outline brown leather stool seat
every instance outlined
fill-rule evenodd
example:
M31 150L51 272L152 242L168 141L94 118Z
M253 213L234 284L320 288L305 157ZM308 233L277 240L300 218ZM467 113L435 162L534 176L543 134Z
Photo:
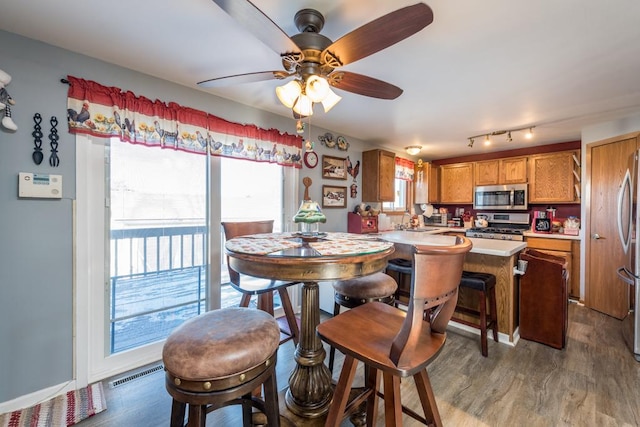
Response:
M171 419L171 427L184 426L185 409L189 406L188 426L204 426L207 413L231 404L242 404L244 425L251 425L251 412L252 406L265 413L269 426L279 426L278 392L275 373L276 357L280 339L280 331L277 321L269 314L260 310L235 307L211 311L188 320L172 332L163 347L163 361L166 373L166 389L173 399ZM264 401L252 396L252 390L264 386Z
M478 329L480 329L481 334L481 352L484 357L488 357L487 329L492 329L494 342L499 342L498 337L498 326L496 300L495 288L496 284L496 278L494 274L467 271L463 271L459 287L471 289L479 293L479 307L477 310L466 307L456 306L456 312L474 316L479 319L479 324L455 316L455 312L451 319L455 321ZM487 296L489 300L490 312L487 315L486 303Z
M398 286L395 280L387 274L379 272L371 275L345 280L333 282L334 292L334 311L333 315L337 316L340 312L341 307L352 308L362 305L366 303L376 301L391 305L395 304L395 296ZM329 355L329 370L333 373L333 368L335 356L335 348L331 347Z

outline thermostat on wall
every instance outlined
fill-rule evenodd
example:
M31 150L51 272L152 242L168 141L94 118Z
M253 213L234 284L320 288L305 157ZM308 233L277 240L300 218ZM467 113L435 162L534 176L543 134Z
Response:
M19 173L19 181L18 196L24 198L62 198L62 176L60 175L25 173Z

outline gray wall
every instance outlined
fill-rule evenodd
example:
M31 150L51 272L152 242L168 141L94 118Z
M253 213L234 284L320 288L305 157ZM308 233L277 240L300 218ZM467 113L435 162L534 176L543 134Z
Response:
M129 90L140 96L174 102L211 113L228 120L295 133L295 124L293 120L225 100L200 91L171 83L12 34L0 31L0 68L14 77L7 88L17 104L12 108L13 118L19 129L15 134L0 128L0 266L0 402L5 402L73 379L72 315L73 311L72 278L72 201L75 197L75 138L66 131L66 102L67 86L59 80L70 75ZM23 200L17 198L17 176L19 172L52 173L63 175L63 200ZM43 146L46 160L38 167L30 160L33 149L33 116L37 111L43 118ZM47 136L50 129L49 120L52 115L58 118L60 167L54 169L48 165L49 146ZM346 211L352 209L359 200L360 192L357 199L349 199L347 209L327 209L328 222L324 229L346 232ZM318 167L309 171L303 169L299 175L312 177L311 197L320 201L322 181ZM312 135L317 153L344 157L347 153L326 149L317 142L317 135L327 131L312 126ZM362 142L346 136L351 145L348 153L353 161L361 160L361 150L372 148ZM300 185L299 200L304 188ZM357 181L361 189L361 176ZM323 184L336 184L328 181Z

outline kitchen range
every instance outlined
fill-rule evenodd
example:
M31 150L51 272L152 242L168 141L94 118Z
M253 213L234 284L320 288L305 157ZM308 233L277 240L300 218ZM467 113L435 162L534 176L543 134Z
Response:
M530 215L527 213L490 213L486 213L478 214L478 218L474 227L467 230L465 234L467 237L478 238L507 240L520 241L524 241L524 231L530 230Z

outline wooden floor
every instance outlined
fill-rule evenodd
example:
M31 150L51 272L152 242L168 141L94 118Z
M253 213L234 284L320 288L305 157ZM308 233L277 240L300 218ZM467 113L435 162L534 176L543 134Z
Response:
M444 425L452 426L640 426L640 363L636 362L622 340L620 321L571 303L567 347L561 351L533 342L521 340L515 348L489 341L489 358L483 358L480 353L478 336L450 329L444 350L428 369ZM111 389L104 383L108 410L82 422L79 427L100 426L116 426L135 427L168 426L171 400L164 388L164 375L161 371ZM278 357L278 387L284 390L293 362L293 344L289 342L281 346ZM238 408L230 407L209 415L207 426L241 426ZM414 409L419 409L411 380L403 380L403 402ZM404 426L421 425L410 418L405 418ZM336 368L334 379L339 374ZM294 422L289 425L302 425Z

